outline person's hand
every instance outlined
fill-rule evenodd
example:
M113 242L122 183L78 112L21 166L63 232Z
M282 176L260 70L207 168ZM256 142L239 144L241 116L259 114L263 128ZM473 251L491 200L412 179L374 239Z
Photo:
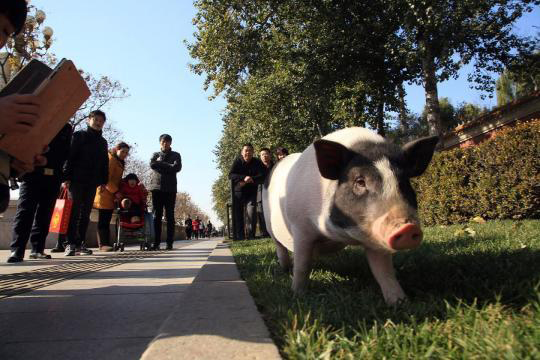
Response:
M252 183L254 182L252 178L250 176L246 176L244 179L244 182L247 183Z
M16 177L20 177L26 173L31 172L35 169L33 164L26 163L22 161L17 159L13 159L10 165L15 174Z
M26 95L14 94L0 98L0 134L21 134L29 132L39 119L39 111L40 105L37 97L33 95Z
M64 182L62 186L63 186L67 189L69 189L71 184L71 181L68 180Z
M34 158L34 167L44 167L47 163L47 159L45 156L41 155L36 155Z

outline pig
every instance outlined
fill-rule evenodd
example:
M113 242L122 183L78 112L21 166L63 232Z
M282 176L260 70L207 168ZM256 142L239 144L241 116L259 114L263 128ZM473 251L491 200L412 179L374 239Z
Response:
M417 199L409 179L421 175L429 165L438 141L437 136L422 138L408 143L401 148L370 130L356 126L336 131L311 144L304 152L290 155L279 161L267 178L263 187L263 207L267 229L275 243L279 262L283 270L293 270L292 288L295 294L300 295L305 292L311 270L312 259L316 256L341 250L350 244L363 246L371 270L382 291L385 302L390 305L394 305L407 298L396 278L391 257L398 250L413 249L420 245L423 235L417 213ZM288 250L294 254L292 264Z

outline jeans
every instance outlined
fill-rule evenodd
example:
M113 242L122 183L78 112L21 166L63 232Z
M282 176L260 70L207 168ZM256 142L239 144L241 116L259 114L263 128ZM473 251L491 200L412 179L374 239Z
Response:
M80 246L85 240L90 218L90 215L97 188L96 185L89 184L71 183L69 190L70 195L73 201L73 205L69 225L67 236L68 244L76 246Z
M61 184L58 178L50 176L44 176L30 181L24 181L21 183L16 213L14 221L12 242L10 246L12 251L16 251L18 256L23 257L27 243L29 239L32 245L32 252L37 253L43 253L52 215Z
M247 221L247 235L249 239L255 238L256 225L257 221L256 212L257 201L256 196L256 192L252 194L247 194L235 192L233 202L233 215L235 218L235 239L240 240L245 239L245 233L244 208L245 210L245 217Z
M161 242L162 223L163 211L165 209L167 225L167 245L172 245L174 240L175 223L174 214L174 210L176 199L176 193L172 192L166 192L155 190L152 193L152 201L154 217L154 229L155 233L154 246L158 246Z
M113 209L99 209L97 229L97 234L98 246L110 246L110 224L112 217L113 213Z

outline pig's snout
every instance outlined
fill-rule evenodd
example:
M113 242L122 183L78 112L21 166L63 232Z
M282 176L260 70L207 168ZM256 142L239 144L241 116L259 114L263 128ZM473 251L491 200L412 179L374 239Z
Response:
M388 239L388 243L390 247L394 250L399 250L412 249L418 247L422 241L423 235L421 228L415 224L409 223L402 226L397 230L393 233L392 233Z

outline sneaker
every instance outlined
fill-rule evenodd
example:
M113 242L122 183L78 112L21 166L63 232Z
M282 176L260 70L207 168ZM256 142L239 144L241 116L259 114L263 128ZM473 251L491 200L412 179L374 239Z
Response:
M79 249L75 250L81 255L92 255L93 253L93 251L87 248L85 243L82 243Z
M51 248L51 253L61 253L65 251L65 248L63 247L59 247L57 246L52 249Z
M65 250L64 256L75 256L76 254L76 249L74 245L68 245Z
M31 253L29 256L30 259L51 259L52 257L50 255L42 253Z
M173 250L173 245L171 244L167 244L166 249L167 250Z
M100 246L99 250L103 252L109 252L113 251L113 248L112 247L107 245L102 245L104 246Z
M7 260L7 263L18 263L23 261L23 258L16 253L17 252L12 252Z

